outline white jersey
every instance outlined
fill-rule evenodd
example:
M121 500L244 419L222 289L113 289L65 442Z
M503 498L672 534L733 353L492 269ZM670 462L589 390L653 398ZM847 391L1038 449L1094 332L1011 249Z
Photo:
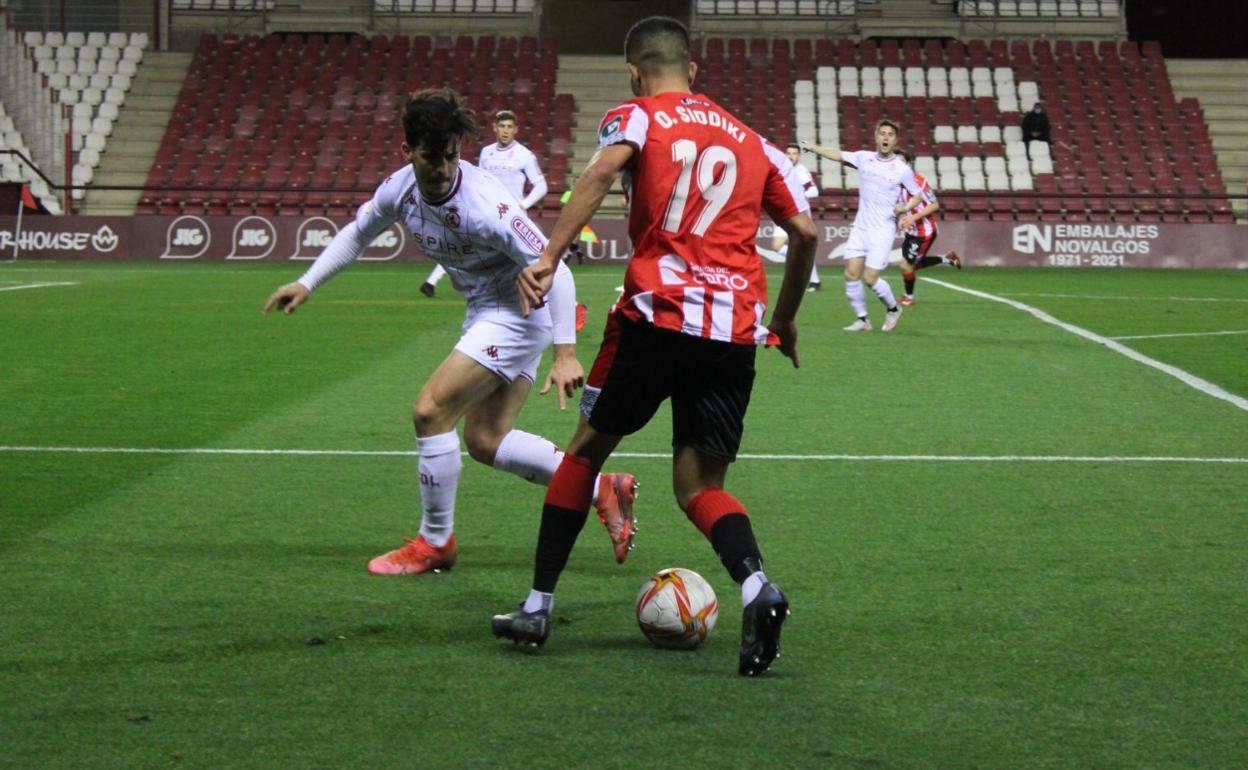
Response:
M895 154L886 159L881 158L874 150L842 151L842 162L856 168L859 173L859 207L853 223L853 229L873 233L895 233L897 218L894 209L898 196L898 186L902 187L912 195L919 195L921 191L913 171L900 156Z
M799 162L794 165L798 183L807 199L813 199L819 197L819 190L809 169Z
M503 149L496 143L488 145L481 150L478 166L496 177L527 210L544 196L547 190L547 183L538 165L536 157L528 148L516 141L512 141ZM526 198L524 191L526 180L534 187Z

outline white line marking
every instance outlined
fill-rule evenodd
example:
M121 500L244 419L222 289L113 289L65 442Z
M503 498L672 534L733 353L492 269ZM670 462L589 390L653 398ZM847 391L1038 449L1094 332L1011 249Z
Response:
M1225 302L1248 303L1248 299L1242 298L1181 297L1175 296L1160 297L1140 296L1102 295L1063 294L1057 293L1033 293L1003 292L1001 296L1014 297L1031 297L1097 300L1150 301L1195 302ZM925 280L934 280L929 278Z
M762 461L871 462L1019 462L1044 463L1187 463L1248 464L1248 457L1122 456L1042 455L973 455L891 454L869 455L834 454L739 454L738 459ZM0 446L0 453L128 454L167 455L269 456L357 457L415 457L419 454L413 450L288 449L219 448L113 447L24 446ZM671 459L671 453L617 452L611 457L623 459Z
M1042 321L1084 338L1102 345L1126 357L1161 371L1206 394L1227 402L1243 410L1248 412L1248 400L1227 391L1218 386L1181 369L1146 356L1111 339L1074 325L1059 320L1045 312L1029 305L999 296L967 288L933 278L924 278L925 281L956 291L1007 305L1028 313Z
M13 286L8 286L0 287L0 291L11 291L46 287L65 286L69 286L76 285L76 282L45 282L41 283L36 283Z
M1176 333L1126 336L1117 336L1111 337L1108 339L1119 340L1153 339L1183 337L1219 336L1226 335L1239 335L1248 334L1248 330L1235 330L1231 331L1223 331L1196 333Z

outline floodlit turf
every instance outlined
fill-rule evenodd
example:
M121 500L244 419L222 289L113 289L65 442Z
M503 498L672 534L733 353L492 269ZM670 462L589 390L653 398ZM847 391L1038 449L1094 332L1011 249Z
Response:
M610 467L639 474L641 535L627 565L615 566L605 532L590 518L560 588L553 635L546 649L527 655L489 636L489 615L507 610L527 592L542 490L467 461L459 495L460 562L452 573L415 579L369 577L364 564L417 530L418 508L412 456L37 453L0 452L0 766L29 768L526 767L890 768L1245 767L1248 753L1248 463L999 460L742 459L729 485L750 506L770 574L789 592L794 609L775 670L756 682L735 675L740 598L709 547L672 504L664 458L616 458ZM463 302L418 295L423 266L359 265L336 279L292 317L260 317L263 298L300 268L258 264L0 264L0 289L48 281L74 285L0 291L0 445L44 447L411 450L410 400L456 339ZM850 315L835 272L825 269L828 289L808 295L800 320L803 367L795 372L775 351L763 351L743 451L755 455L870 455L1248 458L1248 411L1006 305L926 283L895 333L843 334ZM930 276L1036 307L1104 337L1248 331L1248 275L1233 272L940 270ZM709 578L723 605L718 626L705 648L689 654L652 649L635 626L631 599L649 571L678 564ZM1248 398L1248 333L1124 340L1122 345ZM585 268L575 275L592 315L581 358L588 365L619 270ZM562 442L571 433L575 415L534 396L519 425ZM665 411L621 451L665 454L670 432Z

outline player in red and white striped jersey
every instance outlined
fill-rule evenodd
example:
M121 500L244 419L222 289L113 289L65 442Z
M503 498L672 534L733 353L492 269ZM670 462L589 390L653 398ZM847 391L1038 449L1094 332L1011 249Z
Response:
M948 264L961 269L961 261L956 252L951 251L944 255L934 256L927 255L938 234L938 223L935 215L941 207L934 190L926 179L916 171L915 177L920 189L920 195L913 196L903 188L898 189L898 201L895 211L899 216L898 229L905 234L902 251L903 273L905 292L898 302L903 305L914 305L916 301L914 294L917 270L926 267ZM913 156L909 151L900 149L896 152L902 156L907 164L913 165Z
M643 428L666 399L672 403L674 484L678 505L711 543L735 581L742 585L743 619L738 672L749 676L765 671L775 657L789 600L762 572L762 558L744 505L723 489L729 464L736 458L752 388L756 347L773 343L798 365L795 320L813 260L817 234L792 164L785 155L713 101L691 90L697 66L690 62L688 29L674 19L652 16L631 27L624 47L634 93L640 96L607 112L599 131L600 149L579 179L539 261L523 271L517 282L530 307L540 304L560 256L602 202L617 175L623 172L630 197L629 233L635 250L627 268L623 293L609 317L603 343L586 385L580 425L548 490L539 534L532 591L519 610L493 618L494 634L536 646L546 641L554 589L586 516L593 478L623 437ZM764 324L767 296L766 276L755 244L763 209L789 234L790 247L779 297L769 323Z

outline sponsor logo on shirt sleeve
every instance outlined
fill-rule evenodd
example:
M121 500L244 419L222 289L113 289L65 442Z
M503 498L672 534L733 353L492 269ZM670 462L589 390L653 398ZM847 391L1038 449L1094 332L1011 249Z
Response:
M523 218L517 216L512 218L510 225L513 232L519 236L520 240L529 246L535 254L540 254L545 247L546 243L544 237L533 229Z

